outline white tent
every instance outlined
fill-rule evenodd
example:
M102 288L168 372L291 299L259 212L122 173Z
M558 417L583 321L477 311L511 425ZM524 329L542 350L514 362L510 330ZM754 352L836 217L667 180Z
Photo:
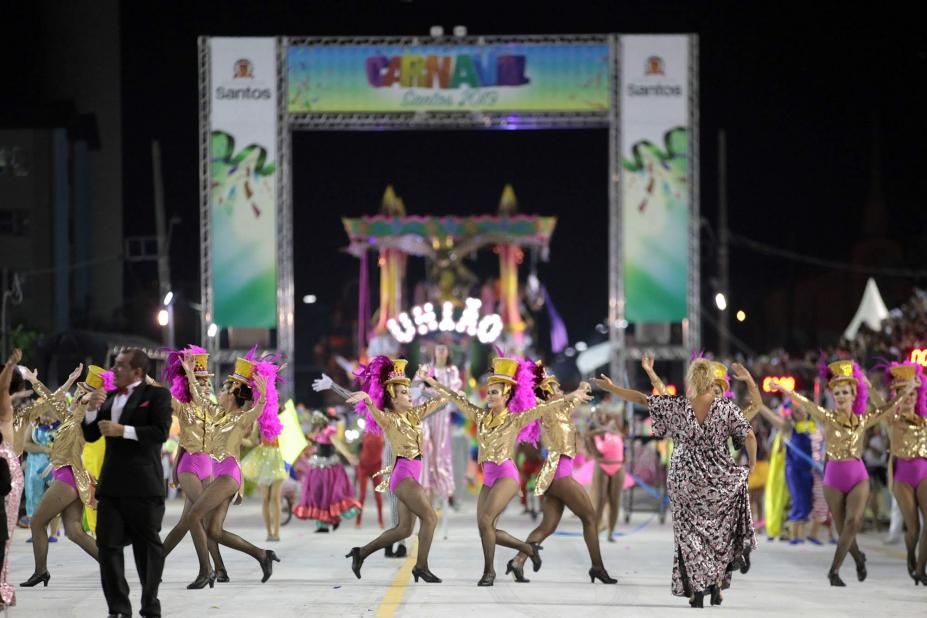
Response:
M860 304L854 317L844 333L845 339L853 339L856 335L860 326L864 323L872 329L878 331L881 327L881 322L889 316L889 312L881 296L874 278L869 278Z

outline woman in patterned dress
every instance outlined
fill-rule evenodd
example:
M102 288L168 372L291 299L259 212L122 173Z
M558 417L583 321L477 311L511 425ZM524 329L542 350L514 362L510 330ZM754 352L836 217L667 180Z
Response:
M674 562L671 587L673 595L689 597L692 607L703 607L703 595L710 594L712 605L721 603L721 589L729 587L732 571L743 564L744 554L756 546L747 488L747 477L755 464L756 440L749 423L737 405L727 398L718 396L712 390L713 370L709 360L697 359L690 364L687 376L687 396L647 395L637 391L617 387L604 375L595 381L597 386L633 403L649 407L655 436L673 438L674 447L667 479L667 488L673 506ZM748 467L738 466L731 457L727 444L730 437L738 447L746 446L749 459ZM735 378L751 386L754 381L745 368L736 364L732 367Z

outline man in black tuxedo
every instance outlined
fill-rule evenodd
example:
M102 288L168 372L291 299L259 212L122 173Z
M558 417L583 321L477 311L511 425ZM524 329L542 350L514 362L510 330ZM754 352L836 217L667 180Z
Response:
M91 395L83 427L84 438L90 442L106 436L106 450L95 494L98 504L97 541L103 590L111 617L131 617L132 611L124 569L124 547L131 543L138 573L142 583L141 616L161 617L160 604L157 595L163 569L164 555L160 532L164 511L165 492L160 451L171 426L171 397L168 389L145 383L150 360L142 350L130 349L119 354L112 369L118 390L106 394L101 390Z

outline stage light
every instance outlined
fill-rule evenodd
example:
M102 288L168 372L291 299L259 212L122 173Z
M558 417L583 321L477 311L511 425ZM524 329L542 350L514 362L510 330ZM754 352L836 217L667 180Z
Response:
M365 429L366 425L366 420L363 418L358 418L356 422L357 425L359 429Z
M157 319L160 326L167 326L169 323L169 314L166 309L162 309L158 312Z
M432 25L430 28L430 36L435 38L444 36L444 30L443 26L437 25Z
M564 352L564 353L566 357L571 358L576 355L576 350L572 347L567 347Z
M359 435L360 435L358 431L353 429L349 429L344 432L346 439L350 442L358 439Z
M722 311L726 310L727 306L727 302L726 298L724 294L719 291L715 296L715 302L718 309Z
M462 25L455 25L452 31L454 36L461 38L467 36L468 31L466 26Z
M575 344L575 349L579 352L583 352L587 350L588 346L585 342L581 341L580 341Z
M317 298L316 295L311 294L307 294L302 299L304 304L313 304L317 302Z
M742 310L738 310L736 314L736 320L740 322L744 322L746 319L746 313Z
M218 332L218 328L217 324L213 323L211 323L208 328L207 331L207 336L211 338L216 336Z
M168 291L164 297L163 300L163 306L167 307L168 306L170 305L174 297L174 293L172 291Z

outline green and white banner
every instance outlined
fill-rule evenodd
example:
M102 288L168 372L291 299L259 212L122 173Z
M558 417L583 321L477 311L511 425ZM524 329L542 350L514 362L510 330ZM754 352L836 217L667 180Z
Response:
M210 118L209 187L211 224L213 312L211 320L221 327L272 328L277 326L277 260L276 163L277 74L276 42L274 38L210 38Z
M689 36L630 35L621 37L621 102L623 257L625 316L629 322L679 322L687 317L687 290L689 275L690 140L689 127Z

